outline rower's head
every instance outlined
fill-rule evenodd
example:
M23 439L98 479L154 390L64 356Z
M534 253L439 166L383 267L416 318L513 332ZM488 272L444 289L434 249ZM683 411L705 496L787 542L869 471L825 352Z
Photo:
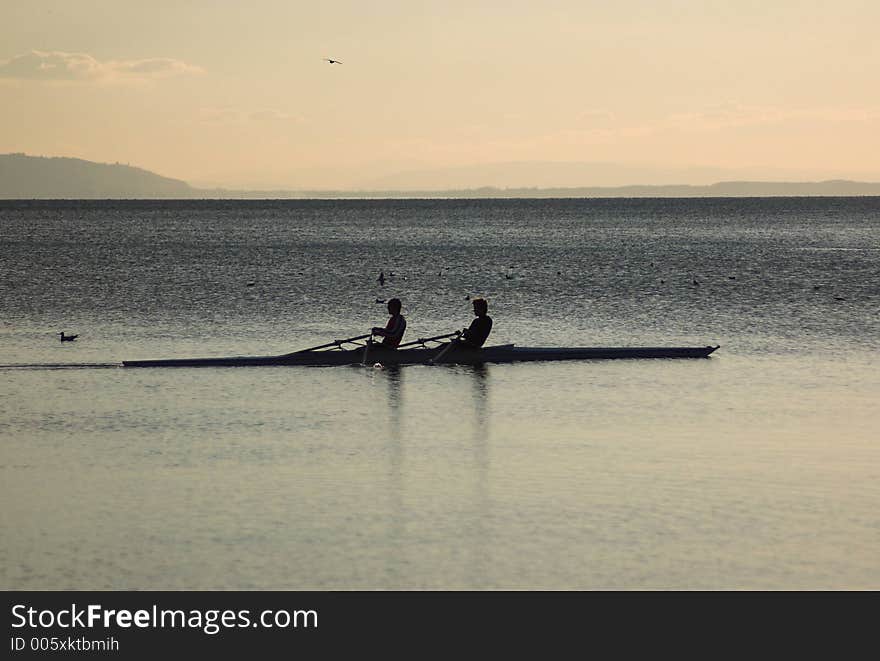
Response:
M474 314L477 316L482 316L487 314L488 309L488 305L487 301L483 298L476 298L472 300Z
M399 298L393 298L388 301L387 307L389 314L394 315L400 314L402 308L402 304Z

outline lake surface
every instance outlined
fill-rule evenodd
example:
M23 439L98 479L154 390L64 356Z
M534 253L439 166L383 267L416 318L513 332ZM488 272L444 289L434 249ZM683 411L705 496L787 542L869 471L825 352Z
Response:
M0 201L0 589L880 589L880 198L769 198L765 199L225 201ZM486 296L496 325L488 343L533 346L722 345L710 359L605 361L466 366L283 368L123 369L122 359L277 354L363 333L388 319L382 299L401 297L410 340L460 329L473 318L467 297ZM61 330L81 335L74 343L60 343Z

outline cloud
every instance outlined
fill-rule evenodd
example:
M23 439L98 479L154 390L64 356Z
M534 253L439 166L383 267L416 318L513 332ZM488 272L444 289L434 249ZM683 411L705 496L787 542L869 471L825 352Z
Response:
M202 122L213 124L223 124L241 121L243 116L239 110L232 108L201 108L199 111L199 117Z
M203 122L214 124L223 124L253 122L285 121L300 122L302 118L287 112L271 108L245 109L227 107L221 108L201 108L198 114Z
M172 58L151 58L136 60L113 60L101 61L90 55L82 53L49 52L35 50L0 63L0 78L32 81L55 82L63 81L74 82L114 82L137 81L203 73L203 69Z
M109 62L108 65L115 74L138 77L161 78L179 75L199 74L205 71L199 67L169 58L151 58L147 59L130 61Z
M581 121L594 122L613 122L617 120L616 114L612 111L600 109L589 109L581 111L577 116L577 119Z
M252 121L287 121L289 120L298 121L299 118L291 114L281 111L273 109L261 109L259 110L251 111L248 116Z
M674 128L695 131L716 131L731 128L766 125L800 121L825 123L848 122L871 122L880 118L880 110L873 108L824 107L816 108L786 108L759 106L752 106L733 103L729 103L695 112L682 113L671 115L668 119L668 124Z

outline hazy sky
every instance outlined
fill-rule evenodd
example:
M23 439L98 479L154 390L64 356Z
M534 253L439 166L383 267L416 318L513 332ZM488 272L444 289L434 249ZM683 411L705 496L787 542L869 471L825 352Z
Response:
M602 162L653 167L682 183L700 183L706 172L694 171L692 182L682 181L681 168L708 167L763 178L794 174L880 180L880 3L875 0L647 0L437 1L397 0L308 2L296 0L0 0L0 152L71 156L105 162L125 162L197 184L249 187L323 188L368 185L398 171L443 169L504 162ZM614 181L619 173L582 184L663 183L659 181ZM331 66L324 57L343 61Z

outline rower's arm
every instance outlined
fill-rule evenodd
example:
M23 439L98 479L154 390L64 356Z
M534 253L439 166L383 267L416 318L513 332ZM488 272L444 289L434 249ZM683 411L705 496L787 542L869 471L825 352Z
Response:
M402 337L405 330L405 322L402 317L397 317L393 324L388 328L375 327L371 330L374 334L382 337L392 337L390 338Z

